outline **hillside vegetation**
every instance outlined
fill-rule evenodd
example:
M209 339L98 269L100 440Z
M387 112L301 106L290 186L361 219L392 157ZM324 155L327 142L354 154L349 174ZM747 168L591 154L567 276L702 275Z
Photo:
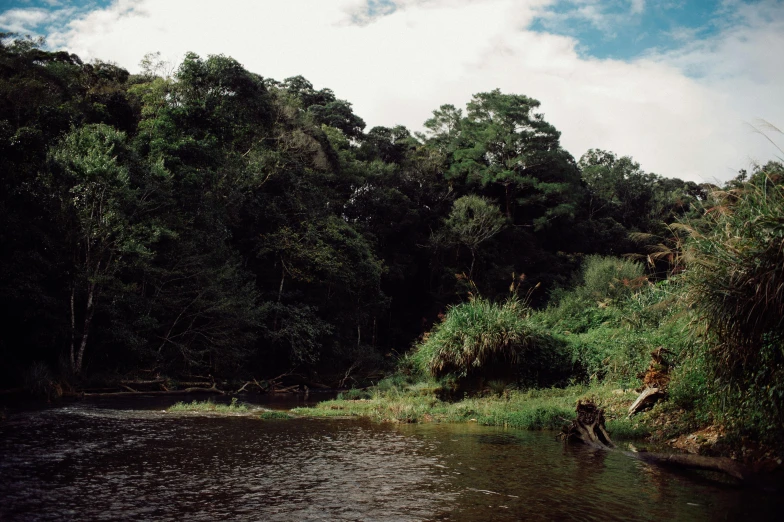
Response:
M106 62L84 63L77 55L46 50L42 42L7 34L0 36L0 302L0 376L4 385L48 395L66 385L84 387L125 377L242 382L285 374L310 383L361 388L374 383L379 397L406 394L437 401L488 397L577 397L589 387L626 393L641 386L654 350L665 349L668 399L658 410L677 413L681 427L721 426L728 436L780 446L784 412L784 201L781 163L769 162L718 187L647 174L632 158L594 149L575 160L560 144L560 132L546 120L536 99L497 90L475 94L464 109L442 105L416 134L401 126L368 128L349 102L299 76L280 80L262 77L229 57L188 55L175 68L148 54L138 75Z

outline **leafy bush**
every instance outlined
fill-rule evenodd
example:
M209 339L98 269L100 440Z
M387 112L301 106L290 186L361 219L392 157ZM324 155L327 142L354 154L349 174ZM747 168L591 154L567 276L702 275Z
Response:
M636 387L639 374L644 371L650 360L650 352L661 346L665 347L676 356L692 343L687 327L688 319L679 303L684 288L675 281L664 281L653 285L646 284L639 290L613 302L597 301L588 297L590 293L583 286L556 294L558 304L532 314L531 323L542 329L547 329L553 337L561 340L570 354L574 365L573 376L578 380L605 380Z
M585 258L582 267L582 284L578 289L578 295L597 302L610 301L618 301L630 295L643 286L647 282L643 265L635 261L619 258L592 255Z

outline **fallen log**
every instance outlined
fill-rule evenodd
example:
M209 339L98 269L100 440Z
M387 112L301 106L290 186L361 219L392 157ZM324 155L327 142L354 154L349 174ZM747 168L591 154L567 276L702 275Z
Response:
M743 482L750 480L751 476L750 472L742 465L736 461L723 457L711 457L688 454L667 454L657 453L640 452L636 453L631 453L633 457L646 462L662 465L684 468L723 472Z
M151 380L121 380L120 383L124 385L135 386L151 385L156 384L161 384L165 382L165 378L159 378Z
M300 385L292 385L294 386L290 386L281 388L273 388L270 393L292 393L299 390L300 389Z
M720 457L711 457L688 454L673 454L630 451L621 451L625 456L653 464L682 468L715 471L724 473L742 482L754 481L752 473L744 466L738 462L728 458ZM564 426L561 438L566 442L580 442L597 449L612 451L618 451L605 428L604 410L598 407L591 401L578 401L576 410L577 416L569 425Z
M222 395L226 395L226 392L217 388L214 384L211 388L193 387L187 388L180 390L169 390L147 391L131 391L113 392L91 393L83 393L79 396L88 397L113 397L149 395L157 396L158 395L173 395L180 394L203 393L213 393Z
M654 404L665 396L664 391L656 387L646 387L640 394L631 406L629 407L628 412L630 417L639 411Z
M237 390L234 394L238 394L244 391L245 391L246 387L252 384L259 388L262 392L266 392L267 388L263 387L255 378L250 381L247 381L242 387Z

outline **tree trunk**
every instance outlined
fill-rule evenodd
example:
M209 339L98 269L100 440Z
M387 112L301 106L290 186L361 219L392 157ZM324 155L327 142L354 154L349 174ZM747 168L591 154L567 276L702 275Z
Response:
M286 269L284 264L281 259L281 271L282 271L277 300L278 306L282 299L282 295L284 287ZM275 314L273 322L273 331L278 331L278 325L279 305L275 310Z
M71 330L70 355L70 364L72 371L75 369L75 339L76 335L75 328L75 286L73 286L70 298L70 308Z
M88 298L85 310L85 316L80 346L77 354L77 358L74 365L72 362L72 370L75 375L78 375L81 371L82 367L83 357L86 347L90 331L91 323L93 318L94 312L95 283L90 283L88 290Z

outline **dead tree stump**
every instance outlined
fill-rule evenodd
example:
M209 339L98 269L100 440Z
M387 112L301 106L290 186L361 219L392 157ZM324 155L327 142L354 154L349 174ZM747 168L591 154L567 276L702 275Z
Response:
M564 427L560 438L567 442L580 442L597 449L612 450L617 449L605 428L604 410L591 401L578 401L576 411L577 417ZM741 464L728 458L713 457L685 454L671 454L621 451L625 456L653 464L682 468L716 471L725 473L741 481L748 481L753 478L750 472Z
M563 439L567 441L576 440L597 448L610 449L615 447L605 427L604 411L591 401L578 401L576 409L577 417L569 425L565 426L562 435Z

